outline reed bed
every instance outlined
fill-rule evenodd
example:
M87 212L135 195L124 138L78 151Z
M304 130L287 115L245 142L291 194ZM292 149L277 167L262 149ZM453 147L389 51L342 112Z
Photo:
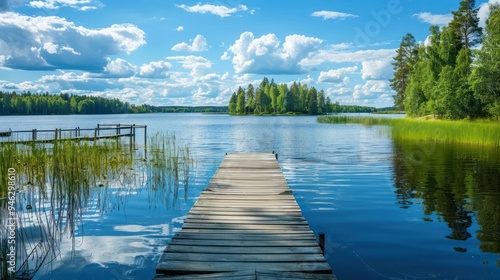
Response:
M160 203L168 207L176 203L179 184L183 186L187 195L189 173L192 162L189 147L177 144L175 135L158 133L148 139L150 144L143 154L135 150L125 141L116 140L82 141L61 140L50 144L37 143L27 144L0 144L0 210L0 253L4 256L8 249L7 236L7 220L9 216L6 205L8 200L7 177L8 170L12 168L16 169L16 188L17 258L15 278L31 279L44 264L48 264L61 255L61 250L60 243L63 238L70 238L72 247L70 251L74 254L76 247L76 236L84 234L77 232L83 222L83 215L89 210L104 213L125 206L128 195L145 188L155 205ZM0 262L0 279L6 279L13 276L8 273L6 259L2 258Z
M391 118L364 116L341 116L326 116L318 117L318 122L322 123L341 124L385 125L392 127L391 134L394 139L428 140L447 143L461 143L485 146L489 146L500 147L500 123L496 122L480 120L478 121L465 121L429 120L405 118Z

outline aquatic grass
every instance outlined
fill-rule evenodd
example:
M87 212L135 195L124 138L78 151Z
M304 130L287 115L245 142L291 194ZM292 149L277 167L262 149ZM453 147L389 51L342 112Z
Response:
M151 139L148 152L139 158L140 152L136 151L124 140L79 141L61 140L52 143L0 144L0 174L7 174L9 168L16 168L16 173L18 200L17 206L18 236L18 264L16 274L30 280L45 263L49 263L60 256L60 242L65 237L70 238L72 245L71 254L75 254L77 230L83 228L78 224L83 223L83 216L86 212L95 208L102 213L118 208L125 204L128 196L145 187L152 186L149 190L161 204L173 205L177 199L179 182L184 182L185 193L187 193L189 166L192 162L188 146L178 145L173 134L159 134ZM8 214L5 207L7 192L6 176L0 176L0 221L0 251L4 253L7 247L6 222ZM0 262L1 279L7 277L7 261L3 258ZM147 171L152 171L151 182L146 184Z
M482 120L476 121L466 121L430 120L403 118L391 118L364 116L323 116L318 118L318 122L322 123L341 124L385 125L392 127L391 134L394 139L430 140L439 142L452 143L452 142L496 147L500 146L500 123Z
M358 116L334 115L330 115L326 116L320 116L316 119L319 123L342 124L352 124L375 125L390 125L390 121L393 120L389 118L377 117L377 118L369 116Z
M193 162L190 152L189 147L184 145L179 145L174 134L162 133L157 133L148 139L148 152L147 154L149 162L147 166L148 182L150 192L149 197L150 207L156 207L158 203L165 203L167 207L171 207L175 206L178 199L179 185L182 181L184 188L185 199L187 199L187 193L189 172Z

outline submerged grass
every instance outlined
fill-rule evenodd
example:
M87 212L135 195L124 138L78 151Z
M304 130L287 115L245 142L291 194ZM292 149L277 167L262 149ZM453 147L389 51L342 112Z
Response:
M149 138L149 145L143 154L133 149L126 141L104 140L90 142L65 140L57 141L52 144L37 143L27 144L0 144L0 254L5 255L7 248L7 219L10 215L6 206L8 199L7 176L9 168L16 169L16 187L17 199L16 206L18 262L16 268L16 276L22 275L23 279L31 279L44 263L49 263L60 255L60 243L64 236L71 239L73 255L76 247L75 238L82 222L84 214L92 208L102 213L124 206L127 194L136 193L137 189L147 188L150 198L154 196L154 204L161 203L169 207L177 201L179 184L183 185L187 195L189 169L192 162L189 147L177 145L174 134L157 134ZM8 274L6 259L2 258L0 262L0 279L15 277Z
M391 134L394 139L430 140L447 143L461 143L478 145L500 147L500 123L480 120L481 121L458 121L436 120L426 120L406 118L391 118L364 116L323 116L318 118L318 122L322 123L341 124L385 125L392 127Z

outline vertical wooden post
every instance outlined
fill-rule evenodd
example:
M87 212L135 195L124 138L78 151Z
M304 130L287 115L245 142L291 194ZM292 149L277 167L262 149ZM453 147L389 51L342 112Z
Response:
M278 153L275 153L275 157L277 161L278 159Z
M133 128L131 125L129 128L130 147L130 150L132 150L133 146L133 132L132 134L133 130Z
M100 135L100 124L97 124L97 135Z
M135 151L136 148L136 126L137 125L133 124L133 129L132 127L133 131L133 147Z
M97 140L98 132L98 128L95 128L94 135L94 145L96 140Z
M146 150L147 144L147 125L145 125L144 128L144 144Z
M56 128L55 130L54 141L57 141L58 137L58 129Z
M323 256L325 253L325 234L324 232L320 232L318 238L319 236L319 243L320 249L322 250Z
M32 140L35 141L37 140L37 129L33 129L32 132Z

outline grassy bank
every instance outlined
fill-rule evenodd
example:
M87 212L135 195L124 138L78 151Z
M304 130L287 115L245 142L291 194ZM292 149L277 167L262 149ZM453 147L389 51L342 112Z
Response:
M352 124L375 125L386 125L392 127L392 135L394 139L430 140L449 143L453 142L489 146L500 146L500 125L498 122L478 121L456 121L434 120L424 120L405 118L397 118L399 119L365 116L361 117L341 116L323 116L318 118L318 122L322 123L343 124L351 123Z

